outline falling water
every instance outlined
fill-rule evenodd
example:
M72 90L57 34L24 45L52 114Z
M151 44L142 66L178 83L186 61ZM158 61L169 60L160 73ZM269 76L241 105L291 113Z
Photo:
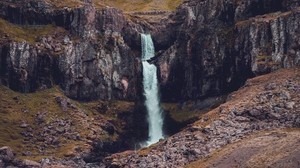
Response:
M147 34L141 34L142 52L143 77L143 83L144 91L145 99L146 97L145 103L147 110L148 116L149 132L148 136L150 137L146 143L146 147L152 144L157 142L164 137L163 134L162 128L163 124L163 120L159 101L158 87L157 76L157 70L156 66L146 61L154 57L154 46L151 37L151 35Z

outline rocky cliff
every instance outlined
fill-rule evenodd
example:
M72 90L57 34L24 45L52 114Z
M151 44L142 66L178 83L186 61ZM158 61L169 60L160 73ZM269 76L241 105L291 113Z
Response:
M181 5L171 17L167 20L163 20L159 28L153 31L155 43L159 52L159 58L156 62L160 69L162 93L164 100L181 100L194 99L221 94L234 90L241 86L247 78L267 73L282 67L287 68L295 66L299 66L299 34L300 10L298 1L282 0L257 0L253 1L247 0L240 1L226 0L214 0L196 1L190 0Z
M132 100L136 97L140 67L138 59L140 51L138 42L139 34L142 30L143 24L136 24L126 18L122 12L114 8L98 6L90 2L82 2L69 6L65 0L64 8L58 6L50 1L29 1L23 2L1 1L0 6L1 11L0 16L4 19L9 21L12 27L18 26L21 30L26 28L25 34L34 33L36 28L51 24L64 30L60 32L56 31L34 36L30 42L27 38L19 39L15 39L20 35L16 34L9 34L6 30L2 30L3 35L0 48L1 58L1 83L15 90L23 92L31 92L43 88L49 88L55 84L59 84L70 98L89 100L90 99L123 99ZM22 4L27 2L27 6Z
M193 0L184 2L176 11L169 16L155 22L147 23L144 19L126 14L119 10L110 7L106 7L92 1L58 2L43 0L36 1L26 0L26 6L17 1L4 0L0 4L0 17L11 23L13 27L18 26L22 29L26 29L25 34L34 34L36 28L50 25L64 29L59 32L55 31L34 36L33 39L17 38L18 34L2 30L1 49L1 83L15 90L23 92L31 92L41 88L48 88L56 84L60 85L68 96L72 98L85 100L96 99L120 99L133 100L140 97L141 75L140 60L140 33L149 32L153 35L158 59L154 60L159 68L162 97L164 101L182 101L190 99L198 99L223 94L239 88L249 77L267 73L282 67L291 67L298 66L300 57L298 32L300 10L298 1L283 0L229 1L206 0L201 2Z

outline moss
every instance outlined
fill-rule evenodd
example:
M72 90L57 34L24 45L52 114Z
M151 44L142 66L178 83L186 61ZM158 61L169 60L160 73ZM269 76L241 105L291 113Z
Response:
M134 104L133 102L119 101L103 101L99 100L101 101L83 102L82 101L81 106L89 111L89 114L94 115L100 113L105 114L105 116L111 118L115 118L117 114L122 113L130 112L133 108Z
M179 123L183 123L191 119L196 117L196 119L199 115L198 111L194 111L188 108L180 108L178 104L172 103L163 103L162 106L163 110L169 113L171 118L177 122Z
M256 57L256 61L259 68L260 67L262 69L267 69L269 72L272 68L272 70L278 69L280 67L280 63L274 61L270 55L259 55Z
M37 41L37 39L41 37L42 36L44 36L54 32L64 32L65 30L61 28L53 26L53 25L32 26L22 26L13 24L6 21L7 20L0 19L0 32L1 40L8 39L14 40L17 41L28 41L29 43L33 43Z
M168 3L168 8L173 11L174 10L184 1L180 0L168 0L167 5Z
M171 118L172 119L178 124L183 124L185 125L195 121L205 116L205 114L213 109L217 108L220 105L226 101L227 95L223 95L223 96L209 98L204 100L188 101L183 104L171 103L163 103L162 106L163 110L168 113ZM207 105L205 106L199 106L199 101L200 101L205 104Z
M93 116L97 115L102 114L104 118L111 121L116 127L117 131L121 133L125 131L123 130L126 124L125 121L120 120L119 117L121 115L130 115L134 108L134 104L133 102L121 101L94 101L92 102L84 102L80 104L80 107L85 108L88 113L88 115ZM116 137L109 137L111 138L115 139L114 140L118 138ZM107 137L106 140L108 140Z
M58 148L48 148L45 154L42 154L42 155L36 151L32 150L31 149L32 155L30 156L20 156L19 154L18 158L23 159L27 159L37 161L39 161L50 156L57 159L67 157L71 157L75 156L77 151L80 150L85 150L85 148L90 148L90 147L85 145L88 145L80 141L72 141L72 140L65 143L60 147Z
M138 151L139 156L143 157L144 156L148 156L152 149L153 149L154 145L151 145L151 146L144 148L143 148L139 150Z
M172 11L176 9L176 7L180 5L183 1L184 0L165 0L161 1L155 0L93 0L94 4L99 8L101 8L105 6L109 6L117 8L127 12L145 11L154 10L163 10Z
M48 3L58 8L67 7L72 8L76 8L82 5L83 3L79 0L44 0Z
M180 107L179 104L173 103L163 103L162 106L163 110L169 113L171 118L177 122L178 123L187 123L194 120L198 119L201 115L209 110L205 109L200 110L196 108L193 108L192 103L193 102L189 102L188 105L184 106L185 107Z
M258 55L256 58L258 62L262 61L266 61L272 58L270 57L272 56L264 55Z

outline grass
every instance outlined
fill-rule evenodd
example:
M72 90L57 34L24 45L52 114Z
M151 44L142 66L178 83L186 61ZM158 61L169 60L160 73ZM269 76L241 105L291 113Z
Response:
M215 98L214 97L215 101L214 102L210 102L212 103L208 106L200 109L196 104L198 104L197 103L193 101L189 101L185 102L185 105L181 105L176 103L163 103L162 106L163 110L164 110L170 114L170 116L175 122L180 123L187 123L192 122L198 119L204 115L202 114L204 114L213 109L217 107L221 104L223 103L227 96L225 95Z
M271 56L267 55L259 55L257 56L257 60L258 62L262 61L266 61L271 59Z
M139 156L141 156L141 157L149 155L149 154L153 149L155 145L155 144L151 145L149 147L145 147L139 150L138 151Z
M75 155L78 148L82 151L86 151L92 148L88 142L88 138L91 133L95 135L95 141L99 140L106 141L112 141L117 140L119 131L121 133L124 121L120 121L118 118L118 114L122 112L126 112L130 111L134 104L130 102L115 101L111 102L98 101L87 103L79 102L71 100L70 101L76 108L68 108L67 112L62 109L55 99L57 97L66 98L61 90L57 87L33 93L23 94L15 92L4 86L0 85L0 146L10 146L17 155L18 158L35 160L37 161L46 157L51 157L62 158ZM22 136L21 132L27 129L19 126L24 122L29 125L35 138L43 129L47 125L56 121L58 119L63 119L71 121L70 129L78 133L82 139L78 140L71 140L66 138L63 134L57 135L60 141L59 146L54 146L50 145L46 146L43 153L39 152L39 148L44 145L44 141L34 141L34 143L29 139ZM100 125L102 121L111 121L117 127L118 133L111 135L101 129ZM36 123L36 115L41 112L45 112L45 122L41 124ZM102 104L107 105L107 110L99 109L97 107ZM27 151L32 152L31 156L23 156L22 153Z
M102 6L109 6L117 8L127 12L136 12L154 10L161 10L172 11L176 9L176 7L180 5L183 1L184 0L93 0L94 3L99 5Z
M87 110L87 111L90 116L94 116L99 114L99 112L102 114L105 119L110 120L111 120L116 127L116 128L118 132L122 132L124 131L123 129L126 123L123 121L119 120L119 115L122 114L130 113L134 108L134 104L133 102L121 101L104 101L98 100L100 101L85 102L80 104L79 106ZM118 137L106 137L107 141L110 138L116 139Z
M203 111L196 109L191 108L193 107L187 106L183 108L180 108L178 104L174 103L164 103L163 102L162 107L165 111L169 112L171 118L175 120L176 122L180 123L184 123L194 119L196 119L205 111Z
M0 35L2 40L6 37L9 39L17 41L27 41L31 43L32 43L36 42L39 37L47 35L53 32L57 32L57 31L61 32L65 30L63 29L52 25L34 26L22 26L13 24L3 19L0 19Z
M114 7L127 12L132 12L154 10L163 10L172 11L176 9L176 7L180 5L183 1L184 0L92 0L92 1L97 8L100 9L106 6ZM45 2L49 4L55 8L78 8L84 5L84 0L45 0Z
M168 0L167 2L169 9L173 11L174 10L184 1L182 0Z
M81 6L83 4L82 1L78 0L44 0L48 3L58 8L67 7L71 8L75 8Z
M9 89L3 86L0 86L0 111L1 115L0 120L0 146L8 146L12 147L17 154L19 154L25 151L29 148L32 148L31 152L35 153L36 151L34 144L27 146L24 143L25 139L21 136L22 128L20 128L20 124L24 121L29 125L36 126L35 123L34 118L38 112L43 111L47 108L47 119L49 120L52 118L59 116L63 116L64 114L59 112L61 111L57 104L51 98L54 92L57 92L57 88L50 89L45 91L34 94L20 94ZM24 112L25 108L28 112Z
M270 55L258 55L256 58L257 65L261 67L266 67L271 69L275 69L279 68L280 64L279 66L279 63L274 61Z

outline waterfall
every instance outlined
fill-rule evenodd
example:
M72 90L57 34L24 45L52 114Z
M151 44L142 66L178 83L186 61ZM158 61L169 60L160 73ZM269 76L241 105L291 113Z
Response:
M149 63L149 62L146 61L154 57L154 46L152 40L151 35L147 34L141 34L142 54L143 77L143 82L145 101L145 105L147 110L148 118L149 129L148 140L145 145L148 146L159 141L160 139L164 138L162 129L163 125L162 111L160 107L159 95L158 90L157 69L155 65Z

